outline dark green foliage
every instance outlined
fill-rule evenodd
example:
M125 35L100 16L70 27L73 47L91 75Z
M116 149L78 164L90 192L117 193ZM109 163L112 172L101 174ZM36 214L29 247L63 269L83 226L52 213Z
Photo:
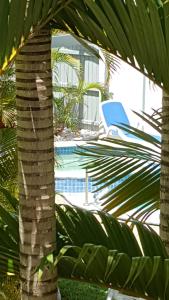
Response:
M63 300L104 300L106 299L107 289L100 288L96 285L89 284L81 282L70 280L68 280L62 279L58 281L58 284L60 289L61 295Z
M13 128L3 128L5 129L0 129L0 184L7 185L10 183L15 181L17 174L17 162L16 143L16 130Z
M136 297L144 297L148 296L154 299L169 300L169 275L168 271L169 263L169 258L163 260L160 256L148 257L149 256L136 257L129 257L126 253L121 253L115 250L109 250L102 246L98 246L91 244L84 244L82 248L76 247L62 249L61 252L60 257L56 259L58 270L61 277L77 280L89 281L95 283L107 286L111 286L112 288L122 290L124 294L127 293ZM74 255L72 255L72 250L74 251Z
M118 221L110 215L100 212L91 212L78 208L64 205L62 206L56 206L56 219L58 231L57 234L58 248L53 261L52 255L43 259L42 264L38 269L41 270L46 263L54 268L57 264L59 277L81 280L98 284L105 286L111 286L117 289L122 288L124 292L131 293L144 296L146 294L152 297L158 296L162 299L167 300L169 289L168 285L169 281L169 275L168 271L169 261L165 248L160 238L151 228L147 227L139 222L135 223L140 240L140 244L136 239L131 228L124 223ZM12 213L0 206L0 275L3 276L10 273L18 274L19 270L19 247L17 199L13 197L6 190L0 189L14 210Z

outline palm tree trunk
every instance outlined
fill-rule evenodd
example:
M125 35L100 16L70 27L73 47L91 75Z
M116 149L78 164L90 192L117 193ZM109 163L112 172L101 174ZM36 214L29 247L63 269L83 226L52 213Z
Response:
M160 189L160 234L169 255L169 95L164 92L163 94L162 107L163 108L162 113L162 143L161 162L161 168Z
M54 177L54 154L53 131L52 85L51 64L51 34L49 29L44 29L39 32L31 39L27 43L20 52L17 57L16 64L16 80L17 90L16 94L17 116L18 160L19 158L19 196L20 206L19 219L20 241L20 266L21 288L21 299L24 300L57 300L56 294L57 290L56 282L57 276L56 271L46 270L40 280L38 274L34 272L40 262L41 258L51 252L55 249L56 230L55 227L55 211L54 206L55 200Z

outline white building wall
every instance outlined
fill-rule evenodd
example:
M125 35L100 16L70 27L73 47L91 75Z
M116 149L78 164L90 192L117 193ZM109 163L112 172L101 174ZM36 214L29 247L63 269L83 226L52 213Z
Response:
M140 112L143 110L143 75L139 72L125 63L121 61L120 67L112 76L110 84L110 90L113 94L113 98L115 101L119 101L123 103L123 105L129 108L128 112L130 120L132 125L137 126L138 122L140 122L138 118L130 111L133 110ZM156 86L146 78L145 83L145 111L150 114L152 113L152 108L157 109L162 106L162 92L160 88ZM104 80L104 65L101 61L100 66L99 78L103 82ZM146 125L144 129L150 131L148 132L154 131L150 127Z

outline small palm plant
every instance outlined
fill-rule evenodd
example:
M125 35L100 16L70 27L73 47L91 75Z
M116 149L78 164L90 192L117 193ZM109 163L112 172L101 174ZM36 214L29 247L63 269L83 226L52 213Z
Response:
M53 71L54 82L53 84L54 98L53 102L54 106L54 111L55 133L56 135L62 132L65 127L69 128L74 131L76 131L78 127L79 117L79 104L82 103L84 96L91 90L95 90L99 91L103 100L107 96L107 92L106 87L102 84L97 82L87 83L83 80L83 70L78 60L69 55L59 52L59 50L53 50L52 57L53 63L52 61ZM75 73L77 81L76 85L72 85L67 79L66 85L61 85L59 81L58 74L57 63L64 63L70 66Z

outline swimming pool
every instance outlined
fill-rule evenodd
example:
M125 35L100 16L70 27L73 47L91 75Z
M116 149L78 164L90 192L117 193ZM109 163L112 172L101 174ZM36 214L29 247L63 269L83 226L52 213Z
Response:
M81 165L84 159L78 155L72 152L73 153L63 154L58 155L57 161L58 165L57 169L61 172L63 171L63 172L75 170L74 171L82 170L82 169Z
M93 194L92 198L96 199L100 197L100 193L104 193L103 191L99 192L95 191L102 185L96 186L95 187L94 182L91 177L89 177L85 169L83 169L82 165L85 161L87 159L83 156L78 155L74 152L78 149L78 146L64 147L66 146L62 147L55 147L55 152L57 161L57 165L55 169L55 190L60 193L67 194L84 193L93 193ZM117 184L117 182L111 185L111 188L114 187L122 181L121 179ZM106 190L107 192L107 187Z
M85 159L83 156L80 156L74 153L77 149L77 146L74 146L70 147L57 147L55 148L55 152L57 156L57 166L55 169L55 187L56 191L63 193L81 193L86 191L86 186L88 190L88 192L92 192L96 190L96 187L94 187L92 179L89 176L87 184L86 182L86 173L85 169L82 168L82 163L84 163Z
M78 148L77 146L72 146L70 147L57 147L55 148L55 152L57 156L57 166L55 169L55 190L60 193L86 193L84 192L94 193L94 197L96 197L97 199L98 193L96 191L99 186L95 186L93 181L91 177L87 176L86 171L87 170L83 169L82 165L85 161L86 158L82 156L77 155L75 152ZM114 187L122 181L121 179L119 182L114 183L111 187Z

